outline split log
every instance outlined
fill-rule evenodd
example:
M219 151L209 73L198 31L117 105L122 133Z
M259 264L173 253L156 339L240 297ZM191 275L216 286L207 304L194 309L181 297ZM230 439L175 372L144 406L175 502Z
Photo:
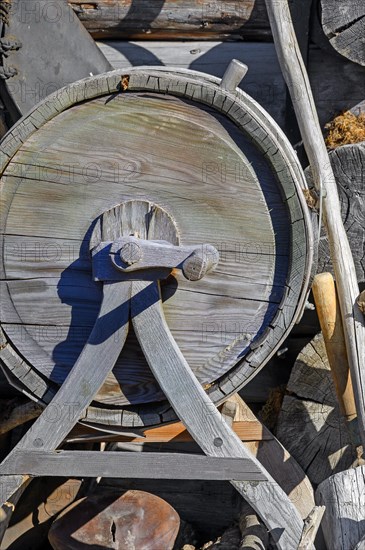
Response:
M333 170L336 182L340 200L342 220L348 237L351 250L354 260L358 283L365 283L365 198L364 189L365 181L364 177L365 171L365 142L361 142L356 144L346 145L337 148L329 153L329 156ZM318 272L328 271L332 273L334 272L333 264L331 259L327 235L325 233L324 228L322 228L321 236L319 241L318 260ZM309 184L311 181L310 171L306 169L306 173Z
M94 38L143 39L164 39L203 38L207 39L218 38L240 38L260 40L271 40L271 34L264 2L263 0L230 0L223 2L216 0L205 2L193 0L96 0L89 2L82 0L69 0L69 3L76 13L81 21Z
M326 510L322 522L322 528L327 547L330 549L353 550L357 544L365 534L365 466L363 465L334 475L320 484L316 492L316 498L317 502L326 506Z
M322 334L318 334L302 351L295 362L287 388L289 394L284 397L282 408L279 415L276 434L278 438L285 447L298 462L313 484L318 484L333 474L345 470L353 465L358 459L358 451L352 440L351 434L340 412L334 385L328 361L324 342Z
M361 65L365 66L365 5L363 1L359 0L342 0L340 4L337 0L321 0L321 17L323 30L333 48L343 56Z
M21 396L13 399L0 401L0 435L5 434L16 427L36 418L40 415L43 409L40 405Z

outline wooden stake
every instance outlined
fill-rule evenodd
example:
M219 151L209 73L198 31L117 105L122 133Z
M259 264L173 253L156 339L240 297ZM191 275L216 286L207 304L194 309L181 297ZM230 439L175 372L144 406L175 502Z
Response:
M334 279L330 273L322 273L316 275L314 279L312 288L317 312L325 344L328 359L333 377L338 400L342 414L349 421L353 420L356 416L356 409L350 373L348 363L342 323L335 285Z
M285 80L289 89L301 133L312 171L316 190L323 196L323 217L327 232L338 292L348 359L355 397L361 441L365 449L365 329L363 316L356 302L359 292L354 263L345 230L342 221L337 188L333 172L321 131L311 89L294 30L287 0L266 0L266 4L277 53Z

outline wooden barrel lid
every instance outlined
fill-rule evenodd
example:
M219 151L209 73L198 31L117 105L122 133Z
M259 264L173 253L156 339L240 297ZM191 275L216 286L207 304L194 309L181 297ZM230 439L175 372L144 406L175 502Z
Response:
M219 266L201 281L188 281L178 272L161 283L163 306L169 328L194 373L216 403L246 384L270 358L297 318L305 298L312 258L312 234L307 208L300 188L307 186L293 151L272 119L242 91L230 93L219 87L219 80L188 71L141 69L122 75L119 70L80 81L51 95L20 121L5 138L1 145L3 209L1 224L4 254L2 264L2 325L4 344L0 355L10 379L35 399L48 402L79 356L96 319L101 301L101 283L92 281L89 240L96 222L104 212L126 201L148 201L165 211L176 225L181 245L211 244L219 250ZM86 419L93 423L126 426L151 425L174 418L154 378L132 331L112 373L88 410Z

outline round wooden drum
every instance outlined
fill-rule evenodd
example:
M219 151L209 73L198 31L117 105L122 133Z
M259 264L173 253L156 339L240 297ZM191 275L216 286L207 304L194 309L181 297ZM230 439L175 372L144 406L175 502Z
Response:
M3 243L1 317L3 336L1 359L9 380L37 401L48 403L73 367L85 344L97 318L102 296L102 283L93 280L89 248L92 231L103 213L128 201L143 201L164 210L175 227L180 245L212 244L219 252L218 266L199 281L188 281L177 269L161 282L163 309L169 329L193 372L216 404L251 380L277 349L300 314L306 295L312 260L312 227L301 188L307 186L294 152L272 118L242 91L227 92L217 79L185 70L140 68L123 75L117 71L79 81L50 96L13 127L1 144L3 212L0 220ZM84 420L107 427L152 425L173 420L174 414L152 374L132 329L113 370L86 412Z

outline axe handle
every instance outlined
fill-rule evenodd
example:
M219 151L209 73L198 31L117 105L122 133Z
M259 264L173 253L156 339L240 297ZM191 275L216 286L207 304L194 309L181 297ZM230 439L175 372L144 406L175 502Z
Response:
M341 411L343 415L348 421L353 420L356 416L356 410L353 390L347 356L344 334L335 283L333 277L330 273L323 273L315 275L312 288L317 312L324 340L330 366Z

